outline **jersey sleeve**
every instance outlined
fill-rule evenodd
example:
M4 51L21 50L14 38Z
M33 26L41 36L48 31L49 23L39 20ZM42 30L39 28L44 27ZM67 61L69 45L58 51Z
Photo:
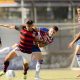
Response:
M20 31L22 28L21 24L20 26L17 26L16 24L15 29L18 31Z
M19 26L15 26L15 29L18 31L20 31L26 27L25 25L17 25Z

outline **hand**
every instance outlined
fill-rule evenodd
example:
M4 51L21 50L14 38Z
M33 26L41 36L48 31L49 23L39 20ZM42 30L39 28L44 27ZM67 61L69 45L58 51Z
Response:
M11 25L7 28L11 29L15 29L15 25Z
M39 43L38 46L40 47L44 47L46 45L43 43Z
M72 48L73 44L73 42L70 42L68 46L68 48Z
M0 27L3 27L11 29L15 29L15 25L11 25L3 24L5 25L1 24L0 23Z

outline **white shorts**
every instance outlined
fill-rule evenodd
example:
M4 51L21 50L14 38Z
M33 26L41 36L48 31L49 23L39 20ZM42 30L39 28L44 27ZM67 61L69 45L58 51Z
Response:
M12 52L14 52L18 55L16 56L21 56L23 60L24 63L30 63L31 61L31 54L21 52L17 46L16 48L11 51Z

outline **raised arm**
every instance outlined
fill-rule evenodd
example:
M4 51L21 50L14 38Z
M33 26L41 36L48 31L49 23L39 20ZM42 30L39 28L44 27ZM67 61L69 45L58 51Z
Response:
M18 31L20 31L22 28L22 26L24 27L26 25L9 25L5 24L6 25L0 24L0 28L5 27L5 28L14 29Z
M80 32L77 34L76 35L72 41L70 42L68 47L72 47L75 42L80 39ZM80 26L80 8L77 8L77 12L78 22L78 26Z
M75 37L69 44L69 47L72 47L76 41L80 39L80 31Z
M12 44L12 48L14 48L18 46L18 44L16 42L13 46Z
M11 29L15 29L15 25L9 25L5 24L4 26L4 24L0 24L0 28L4 27L7 28Z

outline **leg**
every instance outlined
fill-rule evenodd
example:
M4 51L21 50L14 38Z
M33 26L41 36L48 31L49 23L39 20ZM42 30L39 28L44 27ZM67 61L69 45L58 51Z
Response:
M32 54L32 60L36 60L37 61L36 65L36 69L35 78L36 80L40 80L39 76L40 72L41 64L43 60L43 57L41 52L45 53L45 49L43 47L39 48L39 47L34 45L32 49L33 53Z
M5 74L9 65L9 61L15 57L17 56L15 52L13 51L12 51L5 57L4 64L4 72L1 72L0 75L1 76Z
M72 68L76 57L76 55L78 52L80 48L80 46L78 45L76 45L74 55L71 65L71 69Z
M37 59L36 68L35 79L35 80L39 80L40 79L39 75L40 73L41 65L39 61Z
M36 67L35 80L40 80L39 73L40 75L41 64L42 62L41 61L43 60L43 56L42 56L41 52L35 52L33 53L32 54L32 58L33 60L37 60Z
M23 72L24 76L24 80L26 80L27 76L26 77L27 73L27 72L29 68L29 64L31 60L31 54L23 53L21 53L21 55L23 60L23 64L24 74Z
M13 58L17 56L15 52L11 51L5 58L4 63L4 71L5 73L9 65L9 61L13 59Z
M76 45L78 46L75 48L77 48L75 52L76 52L76 55L79 51L80 53L80 45ZM80 73L79 75L76 77L80 77ZM79 58L80 58L80 57L79 56Z
M24 80L26 80L26 78L27 72L29 68L29 64L26 62L23 63L23 67L24 73L23 72L24 76Z

